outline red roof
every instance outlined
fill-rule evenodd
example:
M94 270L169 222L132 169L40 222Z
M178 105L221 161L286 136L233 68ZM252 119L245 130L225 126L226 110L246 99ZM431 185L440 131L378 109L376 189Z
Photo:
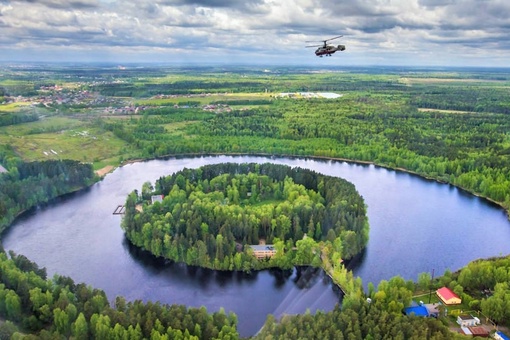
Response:
M477 326L473 327L468 327L468 328L471 332L473 336L479 336L486 337L490 334L489 333L483 326Z
M441 295L444 300L447 301L451 299L451 298L455 298L460 299L460 297L453 292L453 291L446 287L443 287L437 290L437 294Z

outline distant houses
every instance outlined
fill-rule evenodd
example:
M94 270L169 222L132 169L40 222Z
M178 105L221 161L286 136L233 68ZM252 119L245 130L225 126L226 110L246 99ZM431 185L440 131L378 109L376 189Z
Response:
M462 301L461 298L450 289L446 287L442 287L436 291L436 294L441 301L446 305L450 305L461 304Z
M8 172L1 164L0 167L0 173L7 173Z

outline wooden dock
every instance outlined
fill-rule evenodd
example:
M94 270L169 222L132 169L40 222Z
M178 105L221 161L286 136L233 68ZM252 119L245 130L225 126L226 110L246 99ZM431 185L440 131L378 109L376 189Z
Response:
M125 206L123 205L118 205L116 209L114 210L113 215L121 215L125 214Z

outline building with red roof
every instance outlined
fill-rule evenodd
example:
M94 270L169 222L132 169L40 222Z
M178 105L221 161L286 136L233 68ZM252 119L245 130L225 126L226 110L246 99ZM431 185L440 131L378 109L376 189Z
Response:
M436 291L436 294L442 302L446 305L462 304L460 303L462 302L461 298L450 289L446 287L442 287Z

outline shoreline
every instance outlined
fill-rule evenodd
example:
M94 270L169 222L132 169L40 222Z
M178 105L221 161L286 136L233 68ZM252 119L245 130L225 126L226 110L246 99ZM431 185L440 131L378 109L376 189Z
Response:
M510 221L510 209L506 209L501 202L496 201L490 198L440 179L423 175L414 171L399 167L393 167L386 165L380 164L370 161L356 160L338 157L314 156L300 156L284 154L254 153L184 153L182 154L178 154L168 155L144 159L140 158L124 161L117 167L122 167L126 165L155 160L163 160L173 158L177 158L217 156L253 156L258 157L281 158L304 159L308 159L326 161L336 161L362 165L371 165L385 169L402 172L416 176L431 181L452 186L463 192L485 200L497 206L503 210ZM108 169L101 178L102 179L108 174L116 170L118 168L110 165L96 171L97 174L99 171Z

